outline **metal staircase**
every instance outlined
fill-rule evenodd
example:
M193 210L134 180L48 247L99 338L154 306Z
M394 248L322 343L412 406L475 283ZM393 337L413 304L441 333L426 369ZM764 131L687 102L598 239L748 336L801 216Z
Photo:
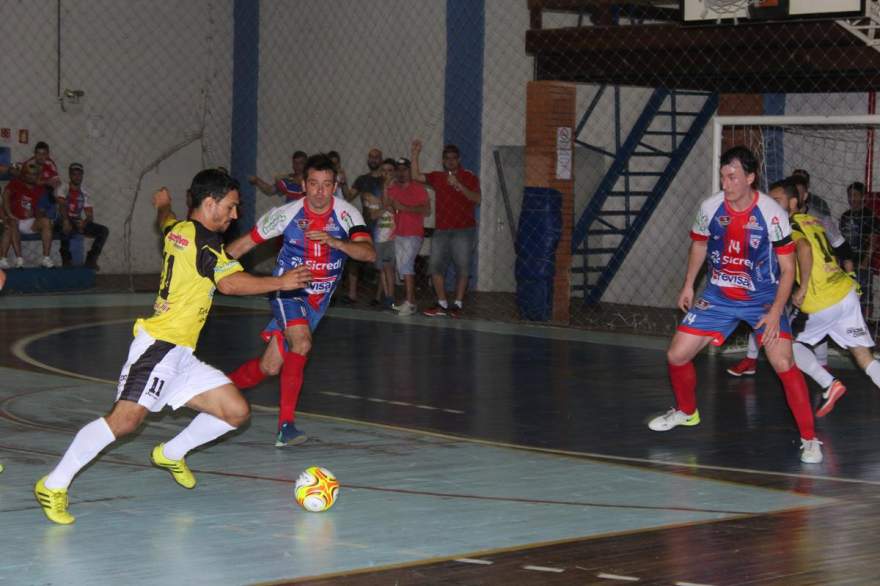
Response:
M696 142L718 107L718 95L713 93L659 89L654 90L625 140L616 140L616 152L610 152L578 141L580 145L613 157L613 161L575 226L572 236L572 254L582 265L572 267L573 276L581 275L583 283L573 285L573 291L582 291L586 305L598 303ZM605 88L601 87L578 126L581 130ZM619 110L615 111L616 132L619 137Z

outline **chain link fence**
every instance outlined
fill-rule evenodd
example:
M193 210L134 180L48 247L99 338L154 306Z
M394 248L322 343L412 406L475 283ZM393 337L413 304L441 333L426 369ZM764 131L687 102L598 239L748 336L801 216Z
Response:
M366 154L376 147L388 158L411 157L411 140L422 140L421 169L443 170L443 143L459 141L457 133L478 129L478 145L461 144L463 165L479 175L482 197L463 318L519 321L525 312L517 299L517 249L530 241L519 229L525 183L526 88L534 80L568 81L576 88L571 288L564 326L668 334L680 318L674 304L684 273L691 222L699 202L711 193L714 172L712 118L717 115L833 116L872 113L880 53L832 20L682 24L679 3L501 0L478 2L480 38L471 39L483 60L463 66L454 59L465 44L449 30L473 9L455 0L265 0L259 3L256 30L248 31L233 16L241 4L228 0L117 2L109 0L38 0L0 3L0 34L5 78L0 141L15 162L28 158L37 139L47 141L64 180L69 162L83 162L98 221L110 227L111 237L100 262L102 275L123 275L130 287L135 276L158 273L160 255L149 198L161 178L175 182L176 210L182 216L185 184L198 167L225 166L245 185L243 192L253 198L256 216L285 201L246 186L251 173L269 183L290 173L292 153L338 151L348 184L369 171ZM861 181L871 193L874 145L871 124L841 126L817 132L792 125L726 130L725 146L747 133L762 161L762 180L780 178L798 167L810 171L815 192L827 201L836 220L849 209L846 186ZM257 42L255 166L237 169L232 161L233 135L236 42ZM428 237L416 264L418 305L422 310L436 301L428 270L436 210L424 222ZM370 311L378 290L377 272L363 266L357 288L357 307ZM478 67L480 86L458 95L450 81L471 73ZM860 234L874 230L872 214L861 214ZM274 254L270 245L255 268L264 270ZM462 115L476 127L461 129L452 123ZM865 249L862 263L870 267L872 251ZM28 142L18 142L23 128L29 132ZM344 283L336 296L349 293Z

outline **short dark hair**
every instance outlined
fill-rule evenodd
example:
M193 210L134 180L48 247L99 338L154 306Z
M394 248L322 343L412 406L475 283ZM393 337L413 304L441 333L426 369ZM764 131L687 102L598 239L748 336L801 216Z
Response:
M809 182L808 178L800 174L794 174L787 178L791 182L796 186L802 186L805 188L809 188Z
M326 153L329 158L334 159L332 158L340 159L342 159L341 158L338 152L334 150L331 150Z
M746 174L757 174L758 166L757 160L752 152L746 146L738 145L729 149L722 154L720 160L721 167L731 164L734 160L739 161L743 169Z
M460 157L460 151L458 147L453 144L445 144L442 151L442 157L449 153L453 153Z
M222 200L230 191L238 190L240 186L238 181L226 173L215 168L212 168L203 170L196 174L192 181L189 191L192 208L198 208L207 197L210 197L217 201Z
M801 168L797 168L792 171L792 177L803 177L806 181L805 185L809 188L810 180L810 174L806 170Z
M396 166L396 162L395 159L391 158L385 158L382 162L381 164L384 165L388 164L386 165Z
M49 144L44 141L40 141L35 144L34 148L34 152L41 149L44 149L48 151L50 150Z
M773 183L769 186L768 191L772 191L776 189L783 189L789 200L790 198L799 199L799 193L794 181L790 178L787 178L780 180Z
M331 159L325 153L320 153L313 155L307 159L303 173L304 178L308 179L310 171L331 171L335 181L336 175L336 171L335 166Z
M856 191L863 195L865 194L865 187L864 183L860 182L852 182L847 188L847 192Z
M302 158L308 158L308 155L304 151L298 150L293 153L292 157L293 159Z

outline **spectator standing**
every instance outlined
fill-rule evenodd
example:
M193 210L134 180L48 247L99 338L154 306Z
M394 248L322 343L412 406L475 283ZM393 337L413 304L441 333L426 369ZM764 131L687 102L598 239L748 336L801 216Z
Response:
M52 223L40 207L41 200L45 197L46 187L37 183L41 167L32 162L24 165L19 172L19 176L11 180L3 191L3 214L5 219L6 229L0 242L0 269L10 268L6 256L11 245L16 256L15 269L24 266L21 251L21 234L38 233L42 236L43 258L40 265L45 268L53 268L54 264L50 257L52 234Z
M381 197L367 196L365 206L367 213L374 223L372 235L377 255L375 266L379 273L379 279L374 305L382 304L386 309L392 309L394 304L394 287L395 283L394 264L394 252L395 222L394 211L387 193L388 188L394 180L394 173L395 163L393 159L385 159L381 166L383 181L383 192Z
M72 262L70 247L70 235L76 233L94 239L85 260L85 266L95 270L99 270L97 262L109 234L109 229L105 226L94 222L94 211L89 192L83 187L84 167L79 163L72 163L69 167L69 181L58 189L56 197L58 204L58 214L59 218L57 224L64 236L61 240L60 250L63 266L70 266Z
M411 163L409 159L398 158L395 165L395 181L388 187L387 192L395 212L395 232L394 245L396 268L405 285L405 302L393 307L401 317L411 315L416 312L415 286L415 261L424 239L424 218L430 215L431 211L429 196L423 185L411 180Z
M287 202L295 201L303 197L304 193L303 188L303 173L308 155L302 151L295 151L292 156L292 172L286 175L275 176L274 183L267 182L256 176L249 176L248 181L266 195L282 195Z
M449 144L443 147L443 170L426 173L422 173L419 160L422 144L419 139L412 142L412 161L411 174L413 180L430 185L435 192L435 229L432 237L429 270L437 300L436 305L426 310L424 315L458 317L463 308L463 301L467 286L476 235L475 209L482 199L478 176L460 166L460 151L456 145ZM455 267L456 275L455 300L452 306L448 304L444 277L451 259Z
M877 223L878 220L865 197L865 185L860 182L853 182L847 188L847 197L850 208L842 214L839 223L840 231L850 244L854 257L856 277L862 292L860 303L867 319L874 319L873 310L873 274L871 264L874 237L880 229Z
M368 212L368 202L371 197L381 198L384 190L385 181L382 172L383 152L379 149L374 147L369 150L367 160L368 172L357 177L351 187L349 194L348 201L353 202L359 199L367 229L371 235L374 231L375 223ZM364 264L356 261L347 263L346 271L348 276L347 295L341 297L340 302L347 304L356 302L358 294L358 283L363 273Z

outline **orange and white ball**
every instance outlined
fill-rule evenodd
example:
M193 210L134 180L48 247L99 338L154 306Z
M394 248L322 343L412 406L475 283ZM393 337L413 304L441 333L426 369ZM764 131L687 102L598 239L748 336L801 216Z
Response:
M339 483L334 474L325 468L317 466L311 466L302 472L295 483L295 499L298 504L308 511L313 512L322 512L330 508L336 501L339 489Z

